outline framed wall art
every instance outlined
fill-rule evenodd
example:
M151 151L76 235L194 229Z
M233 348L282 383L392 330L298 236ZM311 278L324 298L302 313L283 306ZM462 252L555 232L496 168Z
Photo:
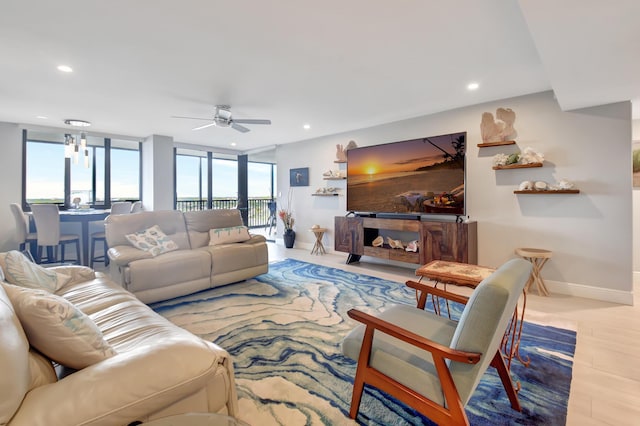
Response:
M299 186L309 186L309 168L296 168L294 169L290 169L290 187Z

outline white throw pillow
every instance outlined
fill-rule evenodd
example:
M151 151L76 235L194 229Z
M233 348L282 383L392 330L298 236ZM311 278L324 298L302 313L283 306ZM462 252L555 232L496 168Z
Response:
M212 229L209 231L210 239L209 246L228 243L241 242L251 239L247 226L234 226L236 227L218 228Z
M167 235L162 232L158 225L154 225L154 226L132 234L128 234L125 236L129 242L137 248L141 250L149 252L154 257L160 254L176 250L179 248L176 243L171 240Z
M35 289L42 289L52 293L65 286L72 278L65 274L58 273L50 269L45 268L30 261L24 254L16 250L4 253L0 253L0 266L3 270L7 282L24 287Z
M76 369L81 369L106 359L116 354L115 350L107 343L97 325L86 315L64 298L47 292L43 290L31 289L2 283L11 301L31 346L35 348L46 356L62 365Z

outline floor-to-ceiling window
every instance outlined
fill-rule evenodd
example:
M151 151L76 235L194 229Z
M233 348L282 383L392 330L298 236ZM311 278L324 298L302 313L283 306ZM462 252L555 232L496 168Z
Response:
M24 154L23 187L23 208L28 210L31 203L54 203L66 208L78 205L87 206L108 207L113 200L140 200L140 143L136 141L118 140L93 136L77 132L63 134L29 131L23 132Z
M238 161L235 155L216 153L212 151L175 148L175 179L176 209L184 211L197 210L208 208L238 208ZM268 162L250 161L247 168L248 190L248 226L253 227L265 226L268 222L269 214L268 203L273 200L275 191L275 165Z
M183 149L176 149L176 163L176 208L183 211L199 210L206 209L208 205L208 169L207 152Z
M140 143L136 141L123 140L119 139L110 139L110 197L111 201L136 201L140 199L141 183L140 179L141 173L140 148Z

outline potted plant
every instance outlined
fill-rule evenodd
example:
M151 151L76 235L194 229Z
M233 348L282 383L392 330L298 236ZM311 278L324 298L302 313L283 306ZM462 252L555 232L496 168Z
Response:
M293 230L293 226L295 222L292 212L290 208L291 204L291 191L289 191L288 203L286 208L283 208L278 211L278 217L282 220L284 227L284 231L283 236L286 248L292 248L294 244L295 240L295 231Z

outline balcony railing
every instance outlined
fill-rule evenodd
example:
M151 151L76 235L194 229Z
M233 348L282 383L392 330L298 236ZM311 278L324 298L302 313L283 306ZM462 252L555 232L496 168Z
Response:
M272 200L269 198L249 198L248 203L248 227L252 228L269 226L269 222L271 217L269 204ZM176 204L176 209L184 212L189 211L205 210L207 206L206 200L194 199L179 199ZM228 198L226 199L212 199L212 209L232 209L237 207L237 198Z

